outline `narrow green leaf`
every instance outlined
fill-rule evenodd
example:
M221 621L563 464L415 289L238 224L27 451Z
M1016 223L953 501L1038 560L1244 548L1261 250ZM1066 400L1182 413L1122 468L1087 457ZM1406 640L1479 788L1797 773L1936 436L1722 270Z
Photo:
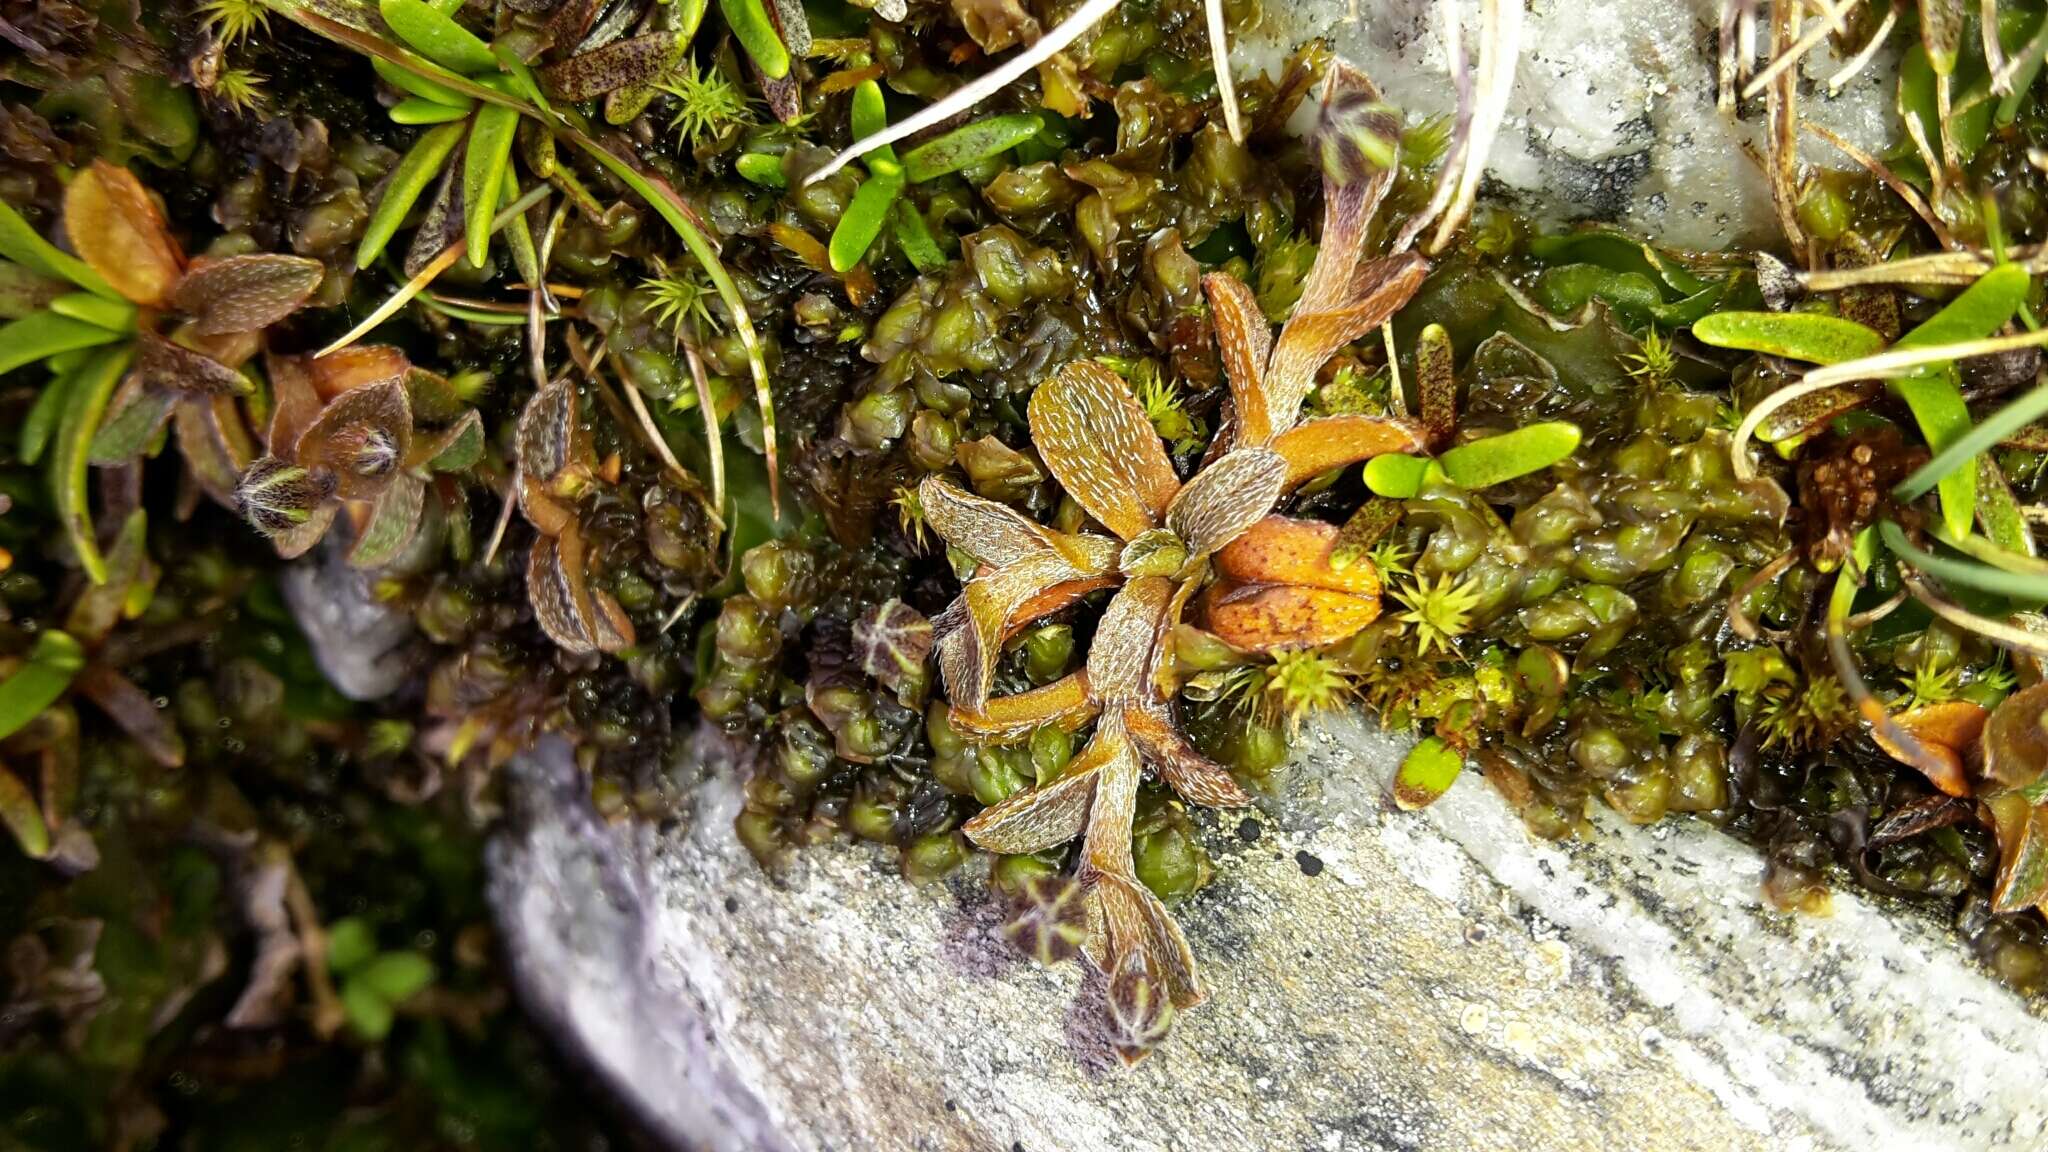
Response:
M2001 99L1995 114L1996 125L2003 127L2012 124L2020 111L2023 100L2030 94L2043 66L2044 51L2048 51L2048 15L2044 15L2030 38L2022 28L2020 35L2027 38L2017 50L2009 42L2004 45L2008 52L2019 52L2021 60L2011 79L2011 90ZM2014 18L2023 18L2021 13L2009 13ZM2001 23L2007 13L2001 13Z
M88 577L96 584L106 580L106 565L98 546L90 512L88 476L89 448L111 397L126 370L134 352L130 345L102 350L79 371L68 392L57 430L50 466L54 502L60 520Z
M504 227L504 235L513 254L515 267L526 284L539 284L543 278L538 256L526 213L522 211L514 214ZM502 205L506 207L517 200L520 193L516 175L507 165L501 192Z
M122 340L122 334L51 312L41 312L0 327L0 376L26 365L66 352L96 347Z
M917 206L907 198L898 198L893 218L893 235L899 247L910 262L921 274L941 270L947 262L945 254L936 241Z
M841 216L830 237L829 258L833 270L844 273L859 262L889 219L891 211L904 186L901 176L890 177L877 174L862 183Z
M380 58L373 57L371 61L373 68L379 76L398 89L420 99L466 109L474 104L473 98L402 67Z
M1913 475L1937 483L1944 527L1951 536L1967 536L1974 522L1977 500L1975 466L1960 466L1997 439L1983 440L1981 447L1966 451L1950 451L1956 445L1982 437L1971 437L1972 421L1960 388L1960 377L1954 363L1930 366L1889 383L1892 390L1906 402L1935 457ZM2006 325L2023 302L2031 280L2023 267L2007 264L1991 269L1930 318L1900 338L1894 348L1931 348L1987 338ZM2016 403L2024 405L2032 400L2031 394Z
M379 0L379 10L385 21L402 41L429 60L459 73L472 75L498 71L499 64L488 45L449 16L421 0Z
M1962 411L1966 427L1936 454L1897 485L1893 494L1901 501L1911 501L1923 495L1941 479L1954 473L1974 457L2048 413L2048 385L2037 385L1980 422L1969 424L1967 410Z
M375 990L383 999L392 1004L401 1004L429 985L434 977L434 965L425 957L411 950L380 953L366 964L356 977Z
M1395 499L1407 499L1419 492L1432 462L1428 458L1399 453L1386 453L1372 458L1365 463L1363 471L1364 480L1370 490L1379 496Z
M125 334L134 331L137 313L136 306L124 300L111 301L90 293L80 292L63 295L52 301L49 310L60 316L84 322L117 334Z
M24 727L62 696L85 663L85 654L81 645L67 633L56 629L47 629L41 633L25 662L0 685L0 739L5 739Z
M0 766L0 824L4 824L24 854L32 859L45 859L52 853L52 843L49 830L39 806L25 784L10 771Z
M1396 806L1405 811L1413 811L1427 806L1439 798L1455 783L1464 766L1463 756L1434 735L1418 742L1403 759L1394 781L1393 796Z
M146 451L167 422L178 398L170 392L145 390L136 394L131 401L103 422L92 439L88 454L91 464L103 466L116 465L137 459Z
M18 441L18 456L24 464L32 465L38 462L54 431L65 406L68 393L76 374L76 368L54 375L41 391L23 421Z
M394 123L405 126L420 126L443 125L466 119L471 111L471 107L452 105L415 97L400 102L389 110L389 117Z
M1929 319L1902 336L1893 347L1899 349L1933 347L1983 339L1995 334L2012 319L2025 298L2031 280L2024 267L2016 264L2006 264L1993 268L1981 276Z
M1731 311L1706 315L1692 325L1692 334L1702 342L1717 347L1761 353L1828 365L1874 355L1886 348L1883 335L1854 321L1819 313L1791 312L1782 313Z
M756 185L776 190L785 190L788 186L788 180L783 170L781 156L776 154L749 152L739 156L735 163L736 170L741 177Z
M1450 481L1468 489L1480 489L1547 468L1569 457L1579 444L1582 434L1576 425L1566 422L1546 422L1526 426L1509 432L1460 445L1443 453L1437 461Z
M434 179L463 135L461 125L450 124L435 128L423 134L408 151L389 179L377 206L366 227L354 261L358 268L367 268L374 262L403 223L426 188Z
M2023 601L2036 602L2048 601L2048 575L2011 571L1980 562L1940 556L1914 546L1895 522L1886 520L1879 527L1887 547L1902 560L1946 582Z
M105 299L116 300L122 299L108 283L81 260L61 251L40 236L6 200L0 198L0 256L45 276L66 280Z
M1988 453L1977 457L1978 479L1978 521L1990 544L2011 554L2033 559L2036 554L2036 546L2031 529L2006 477L1993 456ZM1977 543L1981 539L1972 535L1961 539Z
M761 0L719 0L720 9L735 38L763 75L770 80L781 80L789 74L790 65L788 52Z
M854 90L850 103L851 132L855 141L880 133L888 127L884 94L876 81L869 79L861 82ZM884 145L869 153L869 157L879 157L895 163L897 158L892 146Z
M1009 114L992 117L965 125L911 149L901 157L906 178L913 183L923 182L964 168L1001 154L1036 135L1044 127L1042 118L1034 114Z
M469 137L465 160L463 189L466 220L467 258L473 267L483 267L486 261L491 222L501 203L501 192L516 135L518 112L494 105L478 110Z

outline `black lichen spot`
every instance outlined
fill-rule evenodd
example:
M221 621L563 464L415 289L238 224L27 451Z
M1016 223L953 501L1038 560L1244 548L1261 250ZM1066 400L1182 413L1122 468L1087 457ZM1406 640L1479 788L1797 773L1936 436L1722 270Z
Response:
M736 913L739 905L736 897L728 895L724 900L724 908L727 913Z
M1237 833L1240 839L1248 843L1256 843L1262 835L1262 829L1258 822L1251 818L1244 818L1238 826Z
M1303 874L1310 877L1318 876L1324 870L1324 863L1317 857L1305 851L1297 851L1296 856L1296 861Z

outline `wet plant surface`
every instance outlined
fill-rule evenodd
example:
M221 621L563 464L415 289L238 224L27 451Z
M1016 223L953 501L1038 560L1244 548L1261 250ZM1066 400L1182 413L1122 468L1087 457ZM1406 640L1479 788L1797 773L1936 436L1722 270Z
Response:
M1774 253L1671 253L1602 227L1546 231L1473 200L1515 61L1519 9L1489 3L1452 119L1414 120L1313 43L1271 77L1219 84L1210 51L1257 13L1164 0L1054 10L981 0L912 5L229 0L143 13L46 0L0 6L0 426L0 814L9 1002L0 1017L0 1131L28 1147L631 1147L521 1022L500 973L478 879L506 764L546 731L570 735L597 811L620 822L686 816L673 750L703 724L744 750L746 804L733 830L764 866L826 840L883 844L913 884L986 867L1025 954L1102 969L1115 1049L1141 1060L1207 992L1172 911L1216 874L1206 848L1256 796L1284 794L1289 742L1316 711L1358 707L1418 736L1388 802L1413 810L1456 788L1496 788L1540 837L1587 835L1593 804L1632 820L1705 819L1757 845L1773 905L1814 914L1842 884L1919 900L2015 989L2048 981L2048 813L2043 431L2039 7L2000 5L1988 31L1938 5L1845 25L1844 46L1895 36L1908 143L1849 174L1799 171L1789 70L1730 58L1724 81L1762 94L1784 242ZM318 565L407 634L390 684L346 678L304 637L281 589L289 565ZM1807 42L1774 25L1774 56Z

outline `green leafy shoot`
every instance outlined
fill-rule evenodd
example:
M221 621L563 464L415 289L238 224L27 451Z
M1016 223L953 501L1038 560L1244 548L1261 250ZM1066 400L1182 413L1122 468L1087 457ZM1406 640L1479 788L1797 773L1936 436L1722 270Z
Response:
M1669 381L1677 368L1677 355L1669 339L1661 334L1653 324L1640 340L1637 352L1624 354L1628 375L1649 384L1659 384Z
M753 124L750 98L724 71L716 66L702 67L693 59L686 59L670 78L657 82L655 87L675 100L676 110L669 123L687 148L696 148L716 139L730 126Z
M658 321L671 329L677 344L700 338L701 333L717 330L720 326L711 306L716 290L701 274L679 273L657 260L659 275L643 280L641 286L651 297L644 309Z
M1455 652L1453 641L1471 628L1473 611L1478 607L1482 594L1476 585L1444 572L1433 582L1426 578L1405 582L1393 589L1392 595L1409 609L1396 618L1413 632L1418 653L1426 656L1434 650L1449 656Z
M1182 395L1176 385L1162 373L1156 363L1150 360L1140 360L1129 375L1133 393L1155 430L1176 454L1184 454L1200 447L1206 440L1203 424L1187 413Z
M222 71L215 80L210 94L223 108L240 115L245 115L255 110L262 104L267 81L260 75L247 68L230 68Z
M201 25L212 33L224 46L231 47L258 31L268 31L268 11L259 0L209 0L197 9Z

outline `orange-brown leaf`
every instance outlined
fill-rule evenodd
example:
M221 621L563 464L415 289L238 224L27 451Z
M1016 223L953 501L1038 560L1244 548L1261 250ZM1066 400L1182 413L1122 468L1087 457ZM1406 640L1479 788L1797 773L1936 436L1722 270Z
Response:
M1037 689L1012 695L990 698L981 709L966 709L956 698L950 712L952 726L971 739L1000 742L1017 738L1045 724L1053 724L1066 731L1077 730L1096 715L1097 709L1090 697L1086 673L1076 672Z
M1125 541L1159 524L1179 485L1160 438L1122 379L1094 360L1070 362L1035 391L1029 403L1029 422L1034 444L1050 470L1076 502Z
M1240 445L1264 444L1272 437L1273 429L1262 378L1273 346L1271 330L1252 290L1233 274L1220 272L1206 275L1203 282L1210 305L1217 343L1231 393L1235 425L1233 443Z
M1312 420L1296 426L1276 437L1271 446L1287 460L1287 488L1291 489L1324 472L1387 453L1423 450L1423 438L1415 427L1404 420L1358 415L1344 415Z
M1940 766L1938 772L1912 759L1877 726L1872 727L1872 737L1877 744L1896 759L1919 767L1942 792L1952 796L1968 796L1971 790L1963 768L1963 755L1973 748L1985 728L1990 713L1980 705L1969 701L1957 700L1929 705L1892 717L1895 723L1921 744Z
M1117 550L1113 543L1095 536L1061 534L1038 524L1005 505L967 492L936 476L928 476L919 488L919 500L928 522L947 542L985 564L1000 567L1040 553L1055 552L1066 558L1077 573L1091 575L1113 571Z
M986 851L1007 854L1022 854L1042 851L1068 843L1082 835L1096 787L1096 774L1092 771L1063 777L1045 785L1010 797L978 814L962 826L971 841Z
M149 193L130 171L97 159L91 166L78 173L64 190L65 230L77 255L125 298L139 305L160 307L167 303L183 272L183 256Z
M1088 654L1087 671L1093 698L1100 702L1146 700L1151 694L1153 661L1159 644L1161 622L1177 588L1172 580L1154 576L1130 580L1112 599L1099 622Z
M1127 956L1138 956L1160 982L1177 1009L1194 1007L1207 999L1194 955L1177 923L1156 895L1130 875L1102 872L1095 877L1094 897L1101 907L1109 972L1117 970Z
M1379 616L1379 600L1318 588L1272 585L1236 586L1218 583L1203 598L1206 627L1225 642L1247 651L1267 652L1282 648L1319 646L1351 636Z
M1240 807L1251 803L1251 798L1224 767L1201 754L1177 729L1165 707L1143 707L1125 709L1124 723L1141 756L1187 802L1210 807Z
M1410 300L1428 273L1427 261L1410 252L1376 259L1358 268L1341 295L1330 298L1326 306L1313 306L1308 291L1278 338L1264 380L1273 427L1283 430L1291 426L1321 367L1338 349L1378 327ZM1321 270L1323 253L1319 253L1316 270Z
M2044 711L2048 711L2048 682L2026 688L2007 697L1990 717L1983 732L1983 771L1986 779L2006 787L2023 787L2032 784L2048 766L2048 728L2042 725Z
M322 401L330 401L345 392L394 380L403 381L411 367L404 353L395 347L382 345L353 345L311 361L310 369L314 386Z
M367 499L378 495L390 482L411 448L412 421L406 393L400 381L393 380L347 392L330 402L297 441L296 453L302 465L323 467L333 471L338 480L337 495L344 500Z
M296 461L296 446L303 432L318 418L322 403L315 388L307 360L302 357L272 355L266 356L265 367L272 390L272 415L265 446L271 455Z
M1191 556L1205 556L1223 547L1272 510L1282 492L1288 472L1285 460L1273 450L1253 445L1237 447L1196 474L1174 499L1166 514L1168 526L1183 540Z
M325 267L317 260L280 254L257 253L223 258L202 257L195 261L174 290L172 304L193 317L193 329L202 336L259 331L295 312L320 284Z
M1284 584L1320 588L1377 599L1381 591L1380 578L1371 563L1356 563L1338 572L1329 562L1342 532L1331 524L1274 515L1259 521L1214 557L1217 574L1237 584Z

